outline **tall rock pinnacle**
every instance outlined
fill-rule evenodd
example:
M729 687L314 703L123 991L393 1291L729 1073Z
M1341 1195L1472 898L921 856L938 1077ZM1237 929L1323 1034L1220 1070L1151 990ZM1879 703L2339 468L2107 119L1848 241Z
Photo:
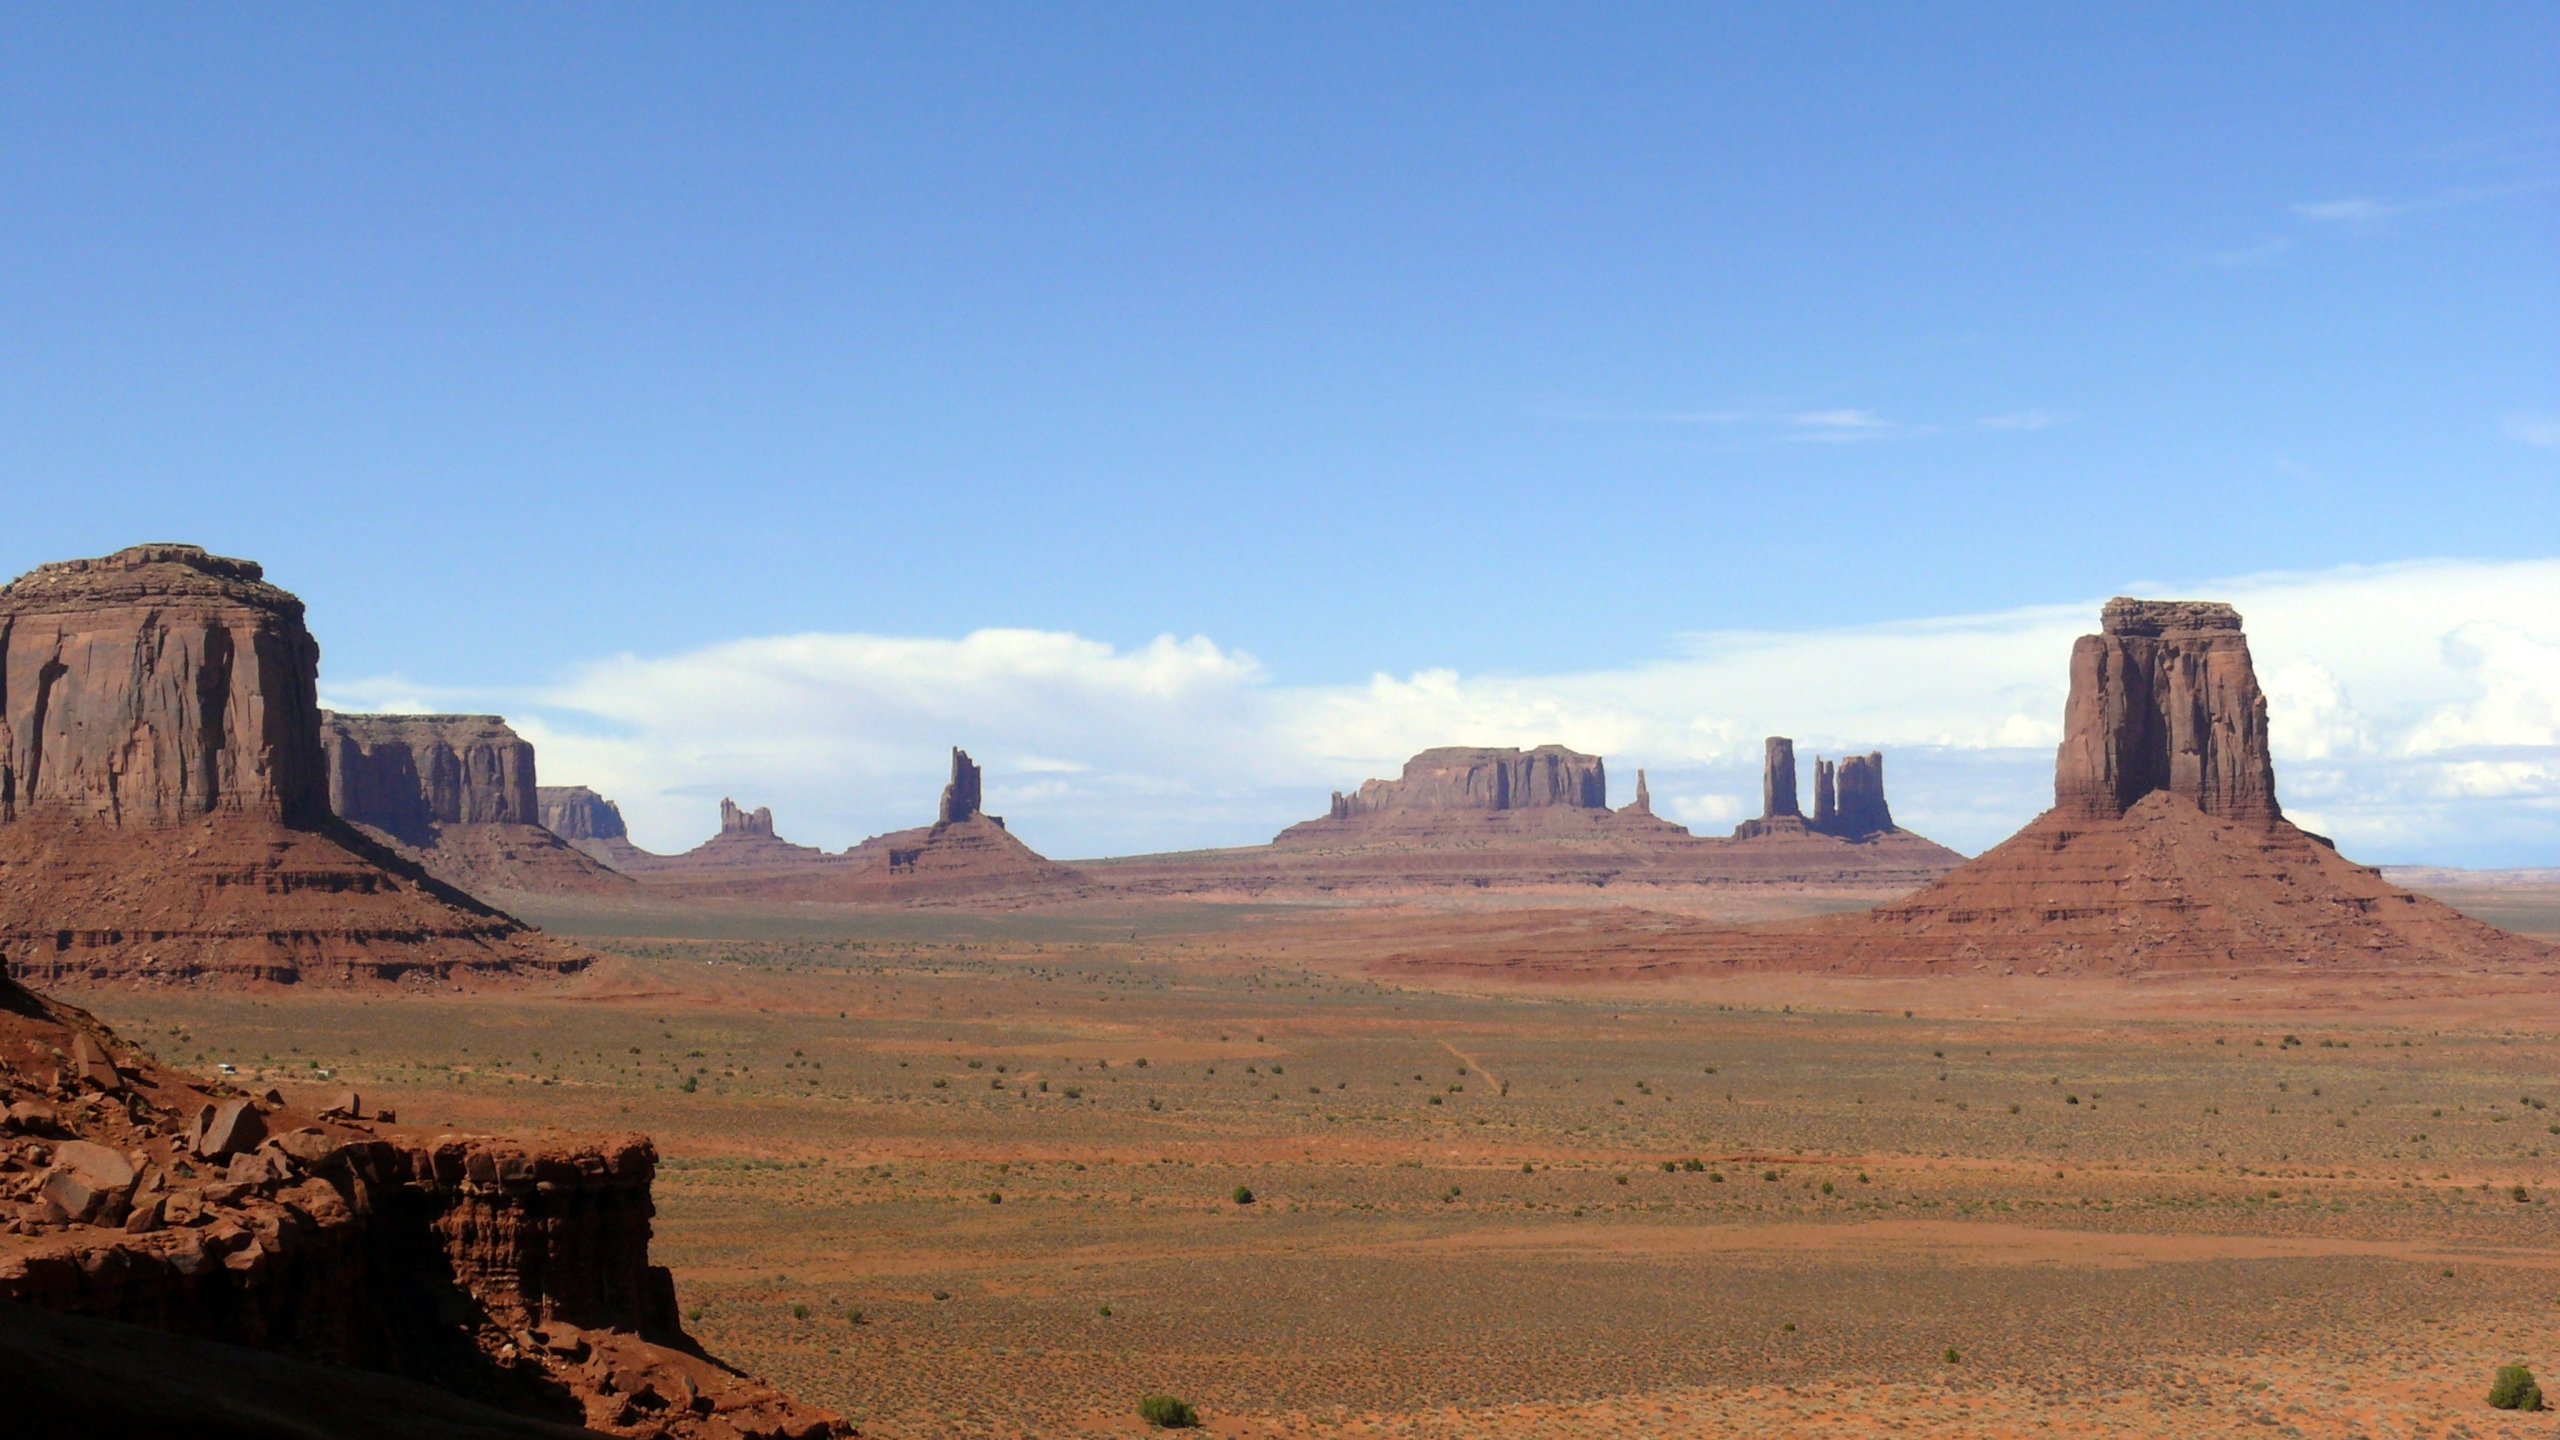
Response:
M2101 633L2080 637L2072 652L2065 735L2057 757L2056 811L2078 819L2119 817L2146 794L2164 791L2188 800L2206 813L2229 820L2278 820L2266 710L2237 611L2224 603L2113 599L2103 609Z
M1764 753L1764 804L1762 818L1801 817L1793 743L1790 738L1773 736L1766 739Z
M953 747L951 754L951 779L942 792L936 824L947 825L968 820L982 812L982 770L961 748Z

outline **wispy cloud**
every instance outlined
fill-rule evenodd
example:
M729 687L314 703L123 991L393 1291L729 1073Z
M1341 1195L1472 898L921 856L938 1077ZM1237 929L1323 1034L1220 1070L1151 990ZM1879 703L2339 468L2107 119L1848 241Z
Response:
M1034 846L1064 856L1256 842L1431 744L1566 745L1608 757L1622 798L1638 765L1649 769L1658 807L1699 827L1730 826L1739 796L1754 795L1760 736L1791 733L1805 752L1887 751L1896 815L1918 830L1970 850L1996 842L2048 803L2072 638L2094 627L2098 596L2061 604L1814 631L1713 631L1676 638L1656 660L1615 668L1470 675L1442 667L1336 685L1291 684L1242 653L1200 636L1122 648L1058 632L1001 630L950 638L825 634L743 639L686 652L599 659L532 693L476 692L390 680L327 681L327 700L353 709L393 703L505 711L537 745L546 781L592 784L621 802L642 844L681 849L709 832L718 795L774 806L786 836L833 847L928 816L954 742L988 765L990 801ZM2560 559L2511 562L2444 561L2134 587L2135 593L2213 595L2243 609L2266 688L2283 798L2361 858L2492 864L2553 863L2560 838Z
M2508 438L2537 448L2560 449L2560 415L2548 413L2521 413L2509 414L2502 422L2502 429Z
M2293 204L2290 211L2302 220L2335 225L2368 225L2396 216L2450 209L2559 188L2560 178L2539 178L2492 185L2449 188L2424 195L2389 199L2359 196Z
M2245 268L2265 265L2274 262L2295 248L2298 242L2294 237L2281 235L2269 235L2249 244L2211 253L2206 258L2206 264L2225 268Z
M2032 406L1966 421L1900 421L1873 409L1851 406L1811 408L1659 410L1580 408L1549 411L1550 418L1572 422L1713 428L1733 432L1737 440L1759 443L1854 443L1912 439L1967 433L2038 431L2068 424L2079 417L2070 412Z

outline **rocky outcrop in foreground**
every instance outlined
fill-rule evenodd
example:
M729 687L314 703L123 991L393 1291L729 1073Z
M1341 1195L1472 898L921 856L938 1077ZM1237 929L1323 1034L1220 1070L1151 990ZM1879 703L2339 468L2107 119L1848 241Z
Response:
M617 893L628 889L628 882L541 825L534 749L498 716L322 713L332 806L339 816L406 854L439 878L471 892Z
M402 1376L520 1416L648 1440L817 1440L850 1430L707 1358L682 1332L670 1275L648 1261L655 1151L640 1135L546 1143L403 1128L350 1092L303 1105L240 1093L165 1070L87 1016L0 979L0 1321L23 1307L269 1350L305 1363L296 1383L316 1383L348 1366ZM12 1388L10 1414L22 1425L114 1414L124 1395L83 1394L75 1367ZM197 1402L212 1416L243 1400L227 1366L196 1378ZM323 1435L406 1434L407 1416L341 1417ZM0 1326L0 1359L21 1341L13 1323Z
M304 627L301 602L264 579L260 566L182 545L144 545L98 559L45 565L0 590L0 956L14 973L48 983L397 980L438 982L565 972L587 961L443 882L333 816L316 693L318 646Z

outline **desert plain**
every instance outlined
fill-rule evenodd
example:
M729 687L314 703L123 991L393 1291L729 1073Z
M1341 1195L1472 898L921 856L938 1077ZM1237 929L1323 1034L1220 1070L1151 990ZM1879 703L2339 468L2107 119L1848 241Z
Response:
M351 1086L411 1124L563 1135L645 1129L659 1146L655 1256L674 1270L688 1332L728 1361L886 1437L1142 1433L1140 1395L1181 1394L1218 1435L2492 1436L2552 1434L2552 1420L2481 1403L2497 1364L2552 1359L2560 1318L2560 1019L2543 976L2443 975L2415 987L2291 976L1849 979L1794 974L1610 978L1609 936L1841 909L1839 897L1760 892L1698 898L1303 904L1081 901L985 912L513 895L490 898L604 958L568 982L423 995L303 986L240 991L112 984L58 991L170 1063L300 1097ZM2436 878L2442 898L2512 931L2560 940L2560 886ZM1488 977L1408 960L1549 935L1581 963Z

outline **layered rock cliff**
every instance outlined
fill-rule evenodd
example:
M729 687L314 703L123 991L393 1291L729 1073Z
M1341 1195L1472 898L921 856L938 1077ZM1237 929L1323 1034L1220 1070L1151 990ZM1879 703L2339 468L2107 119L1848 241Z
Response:
M183 545L153 543L100 558L45 564L0 589L0 821L53 818L121 825L162 825L224 813L307 827L327 815L327 781L318 750L317 646L306 629L300 600L264 580L261 566Z
M2166 791L2207 814L2234 820L2271 821L2278 818L2266 710L2238 613L2229 605L2204 602L2146 601L2119 597L2103 607L2100 633L2079 638L2072 651L2069 696L2056 776L2056 810L2077 818L2110 818L2124 814L2146 794Z
M452 979L561 972L587 960L445 884L333 816L316 693L318 654L297 599L266 581L259 566L180 545L143 545L100 559L45 565L0 590L0 956L14 972L56 984L128 980Z
M1330 818L1351 821L1368 815L1445 811L1499 812L1543 808L1606 809L1606 772L1601 757L1577 753L1555 744L1525 751L1509 747L1445 747L1423 751L1407 761L1398 780L1367 780L1354 794L1333 796Z
M630 839L618 804L586 786L537 787L537 802L543 827L597 862L624 874L646 869L664 858L639 849Z
M499 716L322 713L332 806L339 816L397 847L439 878L471 892L612 893L628 889L627 881L541 825L535 750Z
M0 982L0 1302L267 1349L311 1363L393 1372L523 1415L624 1436L688 1440L840 1436L845 1427L707 1359L682 1334L669 1274L648 1262L654 1149L639 1135L544 1144L403 1128L350 1093L311 1109L242 1094L165 1070L86 1016ZM66 1387L11 1395L12 1415L32 1424L48 1403L93 1415L109 1398L79 1394L76 1373ZM372 1433L398 1433L399 1417L383 1416Z

